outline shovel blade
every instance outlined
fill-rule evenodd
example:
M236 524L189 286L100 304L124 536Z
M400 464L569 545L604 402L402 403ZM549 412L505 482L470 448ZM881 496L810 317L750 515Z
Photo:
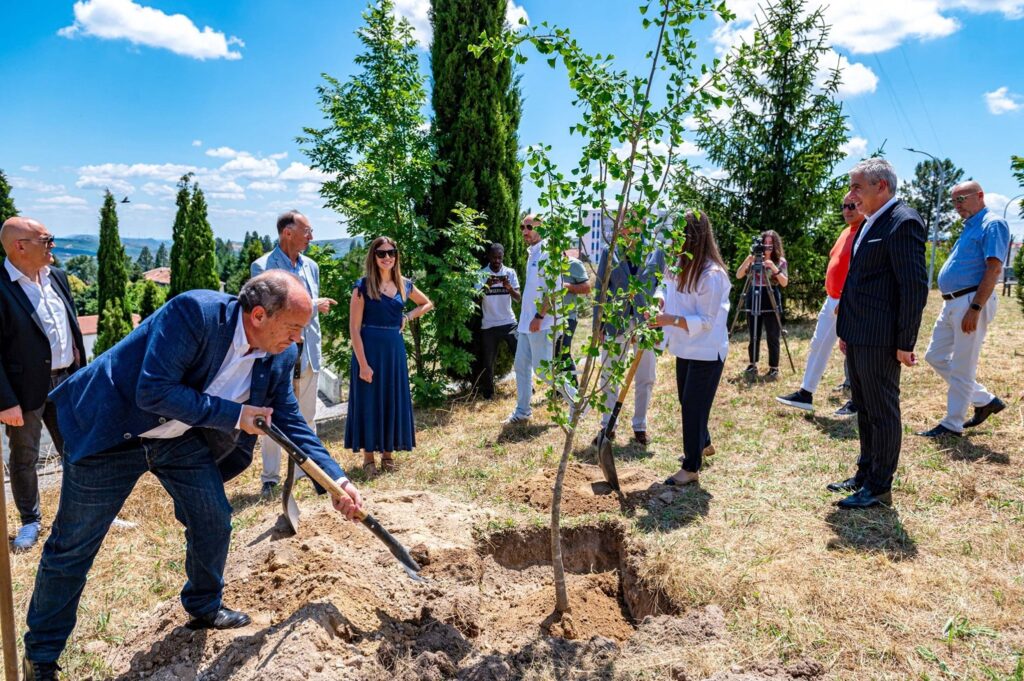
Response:
M615 492L621 491L613 455L611 440L606 437L602 434L598 448L598 464L606 481Z
M301 512L294 498L291 494L287 494L284 501L282 517L290 534L296 534L298 530Z

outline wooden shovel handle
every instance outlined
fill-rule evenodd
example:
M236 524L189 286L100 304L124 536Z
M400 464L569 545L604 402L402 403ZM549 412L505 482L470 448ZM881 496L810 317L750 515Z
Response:
M647 351L641 348L637 348L634 358L627 373L617 399L617 402L622 403L624 401L643 355L643 353Z

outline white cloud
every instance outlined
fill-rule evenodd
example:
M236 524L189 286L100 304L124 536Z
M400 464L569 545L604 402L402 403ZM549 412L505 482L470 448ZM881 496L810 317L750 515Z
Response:
M229 60L241 59L241 53L230 48L234 46L244 47L244 42L235 36L226 37L224 33L205 25L201 31L190 18L182 14L169 15L157 9L140 5L130 0L82 0L75 3L73 9L75 19L72 25L59 29L58 35L68 38L83 35L112 40L121 39L127 40L133 44L165 49L180 55L202 60L223 58Z
M105 163L107 164L81 166L78 171L82 175L91 175L104 177L139 178L148 178L176 182L186 173L199 171L198 167L187 165L166 163L162 164L150 164L138 163L129 165L123 164Z
M686 156L701 156L705 152L692 142L684 140L680 147L673 149L673 157ZM654 155L663 157L667 156L669 148L666 142L658 142L649 148ZM630 148L625 142L619 147L613 149L613 152L619 160L626 160L629 156ZM638 147L638 153L641 154L648 148L647 142L641 141Z
M840 55L832 49L825 53L819 61L817 83L821 87L831 75L830 71L838 66L841 70L840 77L841 81L837 90L838 98L846 98L876 91L879 79L877 75L868 67L861 63L853 63L844 55Z
M34 180L15 176L11 176L9 180L11 186L16 189L23 189L41 193L62 193L66 192L66 187L62 184L50 184Z
M278 152L280 153L271 154L267 157L276 160L282 160L288 157L288 152Z
M108 189L114 193L129 194L134 191L134 185L122 179L106 176L101 176L82 174L76 182L77 187L85 189Z
M303 182L299 184L297 190L299 194L314 195L318 195L321 187L321 183L309 181L310 182Z
M20 169L25 172L30 172L34 173L39 171L39 166L33 165L23 165Z
M62 195L60 196L52 197L38 200L40 204L70 206L85 206L89 203L83 198L66 195Z
M279 179L284 180L315 181L323 181L333 179L333 175L322 171L318 169L313 169L299 162L293 162L280 174Z
M1022 200L1016 197L1010 204L1008 208L1007 207L1010 198L1005 195L993 192L985 192L985 199L986 207L1001 218L1005 209L1008 222L1019 221L1020 210L1022 205Z
M165 198L171 198L176 197L177 191L175 186L153 182L146 182L141 188L143 192L152 196L157 196Z
M279 167L274 159L257 158L241 151L238 156L219 167L221 172L233 174L241 177L264 178L272 178L277 176L280 171Z
M866 139L858 136L853 136L839 148L847 157L862 158L866 156L868 143Z
M226 158L231 159L237 157L241 153L229 147L222 146L220 147L207 149L204 153L208 156L219 158Z
M999 88L994 91L985 93L984 98L989 111L994 115L1000 115L1020 110L1024 107L1024 98L1014 93L1010 93L1008 87L1004 86Z
M252 217L260 215L259 211L248 209L224 208L220 208L216 206L210 206L208 211L212 214L227 216L246 217Z
M247 188L253 191L274 192L279 192L286 191L287 187L285 183L276 181L257 181L249 184Z
M201 147L203 144L202 140L196 139L194 139L191 143L193 147Z
M424 48L428 47L432 38L432 29L429 18L430 0L395 0L394 15L408 19L413 29L413 35L417 42ZM506 20L515 31L521 28L520 19L530 20L524 7L518 5L512 0L507 0L506 11Z
M221 192L213 191L208 194L212 199L227 200L245 200L246 196L243 192Z

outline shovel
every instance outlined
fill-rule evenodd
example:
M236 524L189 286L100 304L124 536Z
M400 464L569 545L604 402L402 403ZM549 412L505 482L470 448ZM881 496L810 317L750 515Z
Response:
M257 417L254 424L280 446L288 455L291 461L305 472L307 476L327 490L333 496L340 497L346 494L315 462L307 457L280 429L269 423L262 417ZM399 561L409 576L416 581L425 581L418 573L421 568L401 543L396 539L372 516L360 510L356 514L357 519L382 541L395 558ZM293 533L297 531L300 512L297 505L291 495L287 495L290 502L286 504L284 517Z
M618 395L617 400L612 411L607 424L599 435L598 448L598 463L604 477L612 489L616 492L620 491L620 487L612 451L612 443L608 434L614 431L622 406L645 350L638 348Z

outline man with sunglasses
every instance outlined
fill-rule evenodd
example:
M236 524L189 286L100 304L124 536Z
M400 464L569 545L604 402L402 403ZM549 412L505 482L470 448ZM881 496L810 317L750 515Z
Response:
M278 244L275 249L254 261L250 268L251 278L271 269L280 269L290 272L301 280L314 303L312 319L303 332L293 378L293 387L302 415L315 434L318 380L321 364L321 336L319 313L328 313L337 302L333 299L320 297L319 267L316 261L303 255L314 237L309 218L293 210L281 214L277 221ZM261 477L261 499L267 501L273 498L279 483L282 453L279 444L264 436L261 451L263 471ZM300 477L304 475L300 470L295 473Z
M14 217L7 220L0 230L0 238L7 255L0 273L0 422L6 425L10 446L10 471L12 494L23 524L11 546L15 552L27 551L37 543L41 524L40 500L36 467L38 462L42 427L44 423L59 454L63 452L63 441L57 425L55 408L47 394L84 363L86 355L66 273L52 266L54 238L42 223L29 218Z
M938 275L937 284L944 301L925 358L948 384L946 415L935 428L917 433L925 438L961 437L964 429L978 426L990 416L1005 409L1006 404L976 380L977 364L988 326L996 313L997 297L992 294L1001 273L1009 242L1008 224L986 209L983 189L976 181L967 181L952 187L953 206L963 220L963 230ZM967 419L968 409L973 403L974 417Z
M826 273L825 285L827 296L820 312L810 346L805 372L800 389L792 393L776 397L777 401L788 406L813 412L813 395L818 386L837 340L836 324L839 301L849 269L852 251L858 230L865 220L848 194L844 197L841 208L843 219L847 225L843 230L832 247ZM857 413L856 405L849 399L835 414L841 416L850 416Z

